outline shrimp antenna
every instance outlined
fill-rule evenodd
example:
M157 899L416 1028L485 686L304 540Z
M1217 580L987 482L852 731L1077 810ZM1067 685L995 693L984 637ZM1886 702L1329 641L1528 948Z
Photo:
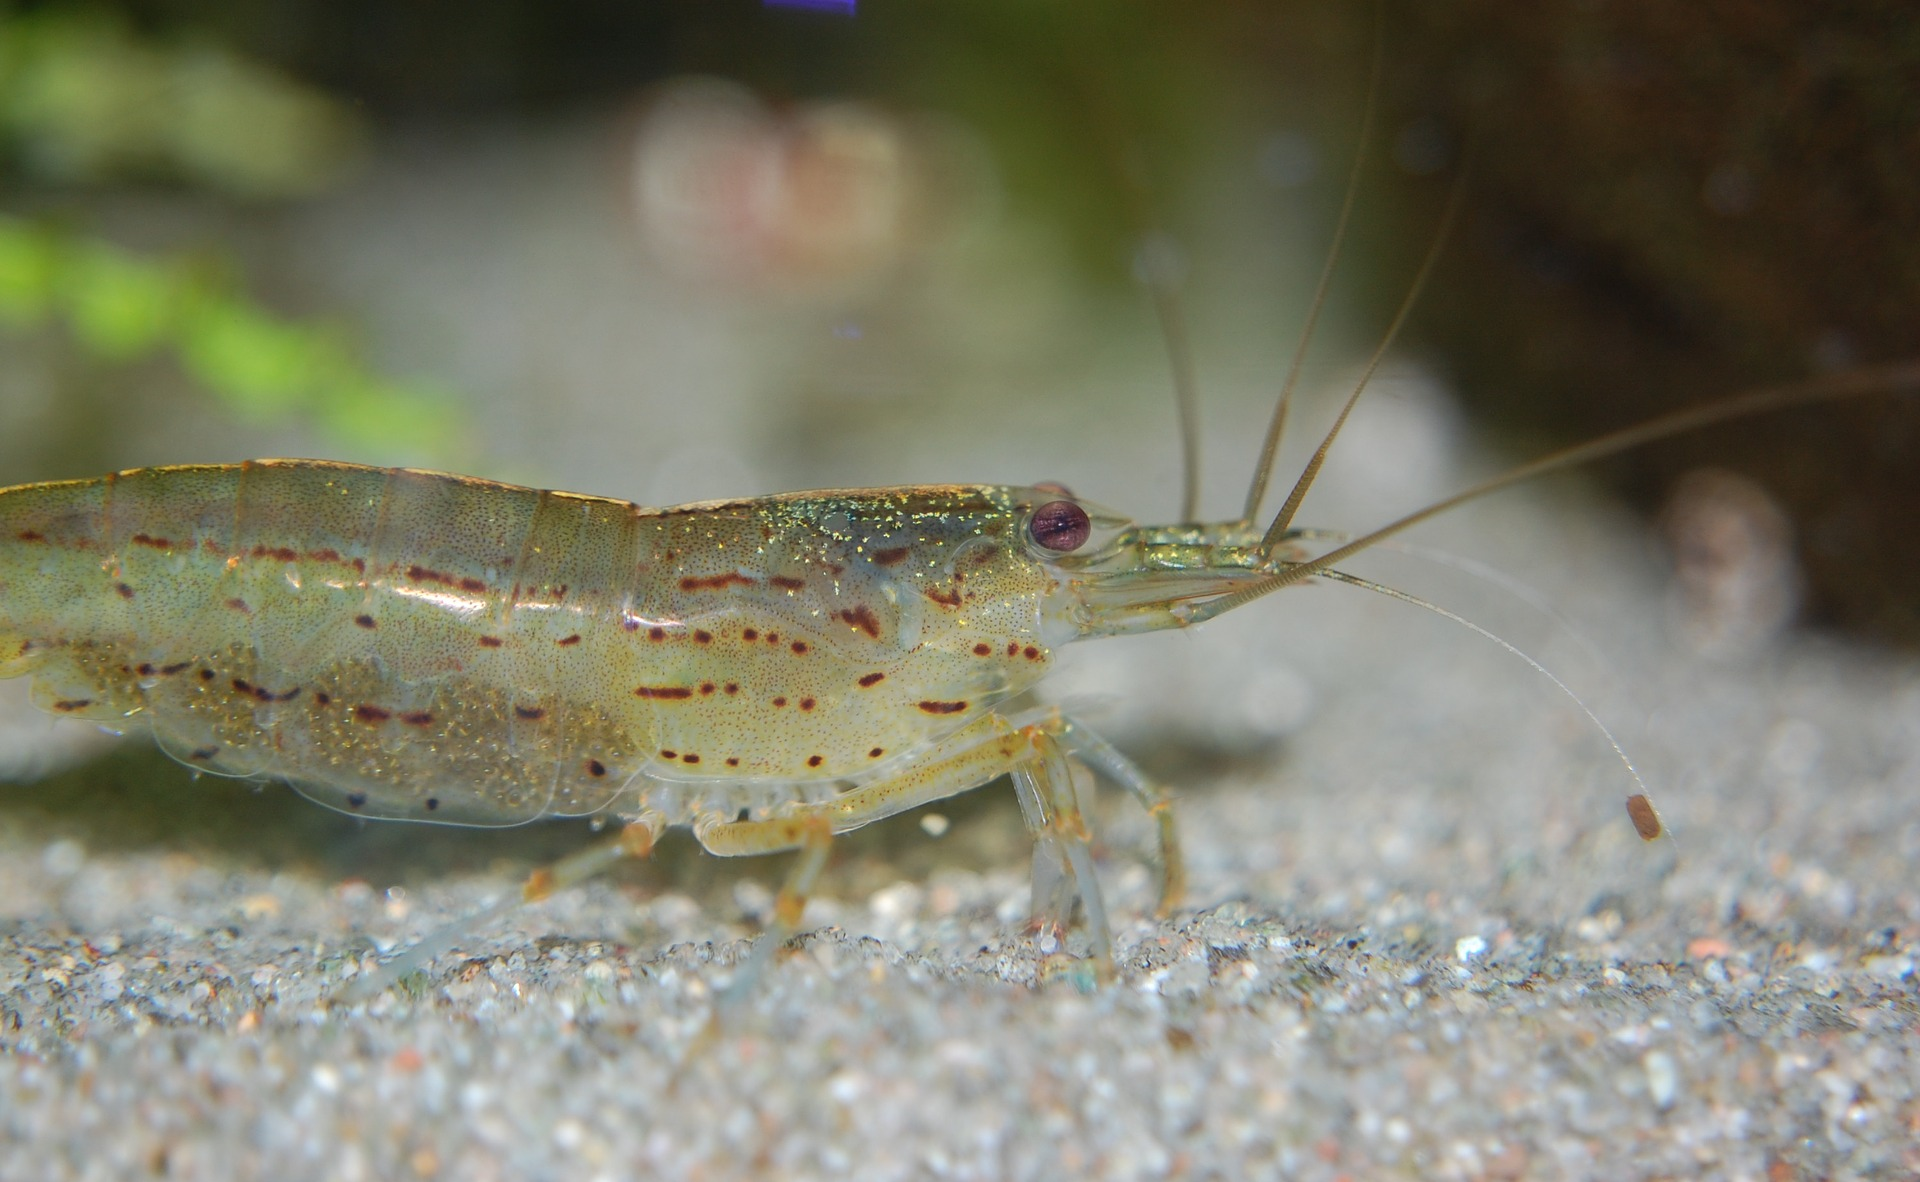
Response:
M1621 743L1594 711L1560 678L1539 661L1513 644L1486 628L1450 610L1407 592L1331 568L1320 572L1319 577L1356 587L1389 597L1432 612L1470 630L1521 660L1548 680L1573 702L1605 739L1637 786L1639 797L1644 798L1648 791L1644 780Z
M1262 539L1261 550L1269 555L1284 537L1302 501L1315 480L1335 440L1409 316L1430 276L1450 235L1463 202L1470 170L1464 158L1454 181L1445 212L1418 270L1391 322L1334 422L1308 462Z
M1073 22L1067 26L1069 76L1077 85L1098 147L1123 196L1129 229L1138 243L1133 262L1135 278L1147 288L1171 369L1182 463L1181 521L1192 522L1198 520L1201 476L1198 386L1190 337L1178 294L1186 268L1175 240L1166 232L1150 186L1144 181L1136 149L1125 136L1119 101L1107 74L1094 71L1090 64L1108 57L1087 41L1098 36L1097 22Z
M1294 563L1235 592L1174 609L1186 624L1199 623L1282 588L1319 576L1342 561L1464 503L1537 476L1569 468L1702 427L1772 411L1867 395L1920 389L1920 362L1911 361L1760 388L1741 396L1679 410L1549 454L1478 483L1357 538L1311 560Z
M1200 493L1199 397L1189 334L1178 294L1182 268L1174 242L1163 234L1149 233L1145 238L1138 257L1137 269L1142 282L1147 286L1168 355L1174 388L1182 461L1181 522L1198 521Z
M1356 200L1378 107L1384 60L1384 8L1377 5L1373 56L1357 149L1351 163L1336 226L1282 389L1271 416L1241 519L1250 524L1260 512L1281 443L1290 406L1317 323L1324 308L1333 275L1340 256Z

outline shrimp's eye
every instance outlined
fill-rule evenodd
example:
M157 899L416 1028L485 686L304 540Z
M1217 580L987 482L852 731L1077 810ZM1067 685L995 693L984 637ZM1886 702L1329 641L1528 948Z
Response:
M1030 535L1036 543L1046 549L1065 554L1077 549L1087 541L1091 532L1091 522L1086 512L1073 501L1060 500L1044 503L1035 510L1029 524Z

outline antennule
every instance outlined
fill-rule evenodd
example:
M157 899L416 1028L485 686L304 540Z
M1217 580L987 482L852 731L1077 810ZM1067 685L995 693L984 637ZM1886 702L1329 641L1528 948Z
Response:
M1249 524L1258 517L1283 437L1287 415L1319 319L1325 305L1335 268L1341 254L1357 195L1378 106L1384 59L1384 5L1376 6L1376 28L1372 61L1357 149L1348 174L1337 224L1282 389L1273 410L1240 520Z
M1272 553L1290 525L1302 501L1315 480L1333 443L1398 335L1427 282L1448 239L1464 199L1470 169L1467 160L1463 159L1455 180L1440 224L1416 274L1386 331L1368 361L1358 381L1326 435L1305 467L1279 512L1263 537L1261 545L1265 552Z
M1721 422L1772 411L1845 398L1920 388L1920 362L1911 361L1763 388L1719 402L1682 409L1528 462L1409 514L1314 559L1292 564L1275 574L1232 593L1201 603L1177 606L1173 609L1187 624L1201 623L1281 588L1318 576L1343 560L1464 503L1531 478L1623 452L1634 447Z

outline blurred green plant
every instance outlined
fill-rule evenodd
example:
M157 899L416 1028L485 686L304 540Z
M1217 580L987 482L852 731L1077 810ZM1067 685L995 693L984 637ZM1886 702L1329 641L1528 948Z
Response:
M362 138L358 120L327 95L203 39L164 45L136 38L119 15L110 11L57 9L14 16L0 3L0 144L12 162L30 177L58 183L89 183L131 177L168 179L247 198L274 199L305 195L326 187L352 163Z
M127 362L164 351L175 353L184 369L243 421L263 424L303 416L344 444L438 460L456 459L462 434L452 398L428 386L391 381L370 372L357 360L344 332L335 326L292 322L263 310L236 287L225 270L191 258L146 259L103 241L74 235L52 226L0 215L0 328L35 329L62 320L86 355L107 362Z
M156 180L255 202L307 197L339 179L357 155L363 133L357 120L331 97L201 38L177 38L166 44L134 36L122 15L103 9L53 9L20 15L0 0L0 164L14 192ZM305 419L341 445L377 455L453 463L466 455L455 403L447 394L421 384L397 382L368 371L338 325L299 323L277 316L248 297L232 265L199 254L146 258L51 219L37 221L0 215L0 327L27 330L63 323L86 358L112 365L167 352L241 421L259 424Z

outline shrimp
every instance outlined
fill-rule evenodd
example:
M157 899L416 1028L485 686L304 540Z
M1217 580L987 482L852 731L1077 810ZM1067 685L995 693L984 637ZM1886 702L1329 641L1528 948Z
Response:
M1263 528L1252 514L1219 523L1140 524L1056 486L932 486L812 492L664 509L429 472L299 460L137 469L95 479L0 489L0 676L32 676L35 700L51 712L146 731L181 762L224 775L286 779L311 799L358 816L483 826L608 813L626 823L618 839L535 876L524 893L534 899L623 856L645 855L666 826L686 826L709 852L731 856L801 849L758 955L793 933L833 836L1009 775L1034 845L1034 921L1057 935L1079 906L1099 972L1112 971L1112 941L1074 781L1077 763L1125 787L1158 822L1161 912L1177 908L1184 882L1170 796L1083 723L1053 708L1019 708L1065 643L1190 626L1315 577L1352 580L1336 564L1448 509L1519 481L1696 427L1788 406L1920 386L1920 364L1902 364L1765 389L1647 422L1525 464L1309 558L1290 518L1339 427L1337 422L1280 512ZM1657 814L1639 793L1628 810L1642 836L1658 836Z

